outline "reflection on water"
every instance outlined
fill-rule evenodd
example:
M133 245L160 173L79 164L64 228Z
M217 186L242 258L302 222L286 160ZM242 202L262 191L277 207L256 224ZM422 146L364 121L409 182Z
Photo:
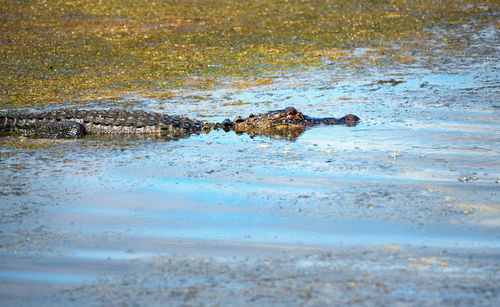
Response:
M79 283L95 279L95 276L89 275L65 274L67 273L62 274L43 272L36 272L32 271L28 272L24 271L0 271L0 278L18 280L25 280L39 282L69 283Z

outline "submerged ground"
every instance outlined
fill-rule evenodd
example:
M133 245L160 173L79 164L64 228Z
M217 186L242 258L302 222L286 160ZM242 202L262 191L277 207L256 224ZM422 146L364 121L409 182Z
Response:
M176 141L152 137L89 137L77 140L43 140L9 136L0 139L0 304L9 306L32 305L334 305L498 305L500 301L500 103L498 6L494 2L440 1L264 1L184 1L172 2L110 1L94 6L82 1L40 1L31 3L4 1L1 14L0 104L5 112L12 108L45 109L49 105L95 108L112 107L151 110L216 121L291 106L314 117L356 114L363 120L357 127L323 127L310 129L293 141L215 131Z

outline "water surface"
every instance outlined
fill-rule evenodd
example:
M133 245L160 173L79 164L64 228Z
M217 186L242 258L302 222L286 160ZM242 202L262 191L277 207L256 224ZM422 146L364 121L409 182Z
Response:
M165 112L215 121L292 106L312 117L358 115L362 121L355 127L322 127L309 129L295 140L275 139L215 131L175 141L154 137L89 137L77 140L44 140L9 137L0 139L0 286L0 302L7 305L30 305L37 301L63 305L133 304L160 305L167 300L173 304L208 304L319 305L333 303L496 305L499 299L500 219L500 121L498 53L481 50L467 50L469 56L440 62L434 67L415 65L365 68L362 72L336 69L334 63L325 58L325 67L276 74L270 83L248 87L226 86L189 92L184 99L168 105L156 99L135 97L140 101L134 108L152 110L161 106ZM498 51L498 32L495 28L479 32L471 44L479 40ZM197 95L210 98L192 100Z

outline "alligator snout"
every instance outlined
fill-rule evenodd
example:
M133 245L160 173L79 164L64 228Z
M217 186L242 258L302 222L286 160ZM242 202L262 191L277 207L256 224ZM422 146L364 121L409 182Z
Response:
M353 126L360 122L360 118L357 116L352 114L348 114L338 120L339 124L341 124L349 126Z

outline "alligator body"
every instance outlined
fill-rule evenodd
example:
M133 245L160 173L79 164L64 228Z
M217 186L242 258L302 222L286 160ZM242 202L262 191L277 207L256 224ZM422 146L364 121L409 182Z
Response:
M151 112L116 110L57 110L47 112L18 114L5 114L0 116L0 131L4 132L19 131L28 136L47 138L68 138L81 137L87 135L111 135L156 134L174 138L180 138L205 131L209 131L213 125L204 121L195 120L180 116L174 116Z
M6 133L18 131L27 136L47 138L75 138L87 135L117 135L154 134L174 139L187 137L193 134L207 133L213 129L222 129L226 131L232 130L238 134L246 133L252 136L263 135L274 137L284 137L292 139L298 136L308 127L324 125L343 125L352 126L360 122L357 116L350 114L340 118L312 118L304 115L291 106L285 109L273 111L256 115L251 115L246 118L237 117L232 121L227 119L220 123L212 123L205 121L196 120L181 116L175 116L152 112L116 110L57 110L37 113L7 114L0 115L0 132Z

